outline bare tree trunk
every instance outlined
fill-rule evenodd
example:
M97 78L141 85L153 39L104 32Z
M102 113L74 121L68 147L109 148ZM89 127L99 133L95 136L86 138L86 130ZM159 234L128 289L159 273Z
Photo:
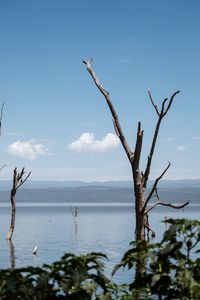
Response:
M11 217L10 228L7 235L7 240L11 240L15 228L16 212L16 194L19 187L23 185L23 183L27 180L31 173L30 171L27 176L23 179L23 177L25 173L25 169L23 168L18 174L17 169L16 167L13 172L13 184L10 196L11 204Z
M13 244L12 241L13 240L7 240L10 254L10 267L11 269L15 269L16 263L15 249Z
M16 214L16 192L15 194L12 188L10 200L11 200L11 217L10 228L7 235L7 240L11 240L14 230L15 226Z
M142 211L144 199L144 192L142 186L141 188L141 183L138 182L136 174L133 174L134 189L135 201L135 209L136 223L135 232L136 238L143 239L145 236L145 222L144 215Z
M155 181L148 196L145 194L150 173L152 164L152 161L161 124L163 119L168 112L173 102L175 97L180 91L176 91L169 99L167 98L163 100L160 111L154 101L150 91L148 91L149 98L158 118L150 145L150 149L145 170L144 172L140 170L140 159L142 147L143 139L143 130L141 130L141 122L138 123L138 128L136 142L134 151L132 151L127 141L120 124L117 113L115 109L111 100L109 92L102 86L91 66L92 60L88 61L83 61L96 86L103 95L111 113L113 119L113 123L115 131L123 147L131 166L133 177L133 179L135 202L136 228L135 229L136 239L145 239L145 229L148 235L151 230L153 236L155 233L150 227L148 219L148 214L152 209L158 205L166 206L178 209L183 207L189 204L189 201L181 205L174 205L160 201L157 190L157 186L160 180L164 175L170 166L170 162L168 165L159 177ZM157 201L149 208L148 206L150 201L153 197L157 197Z

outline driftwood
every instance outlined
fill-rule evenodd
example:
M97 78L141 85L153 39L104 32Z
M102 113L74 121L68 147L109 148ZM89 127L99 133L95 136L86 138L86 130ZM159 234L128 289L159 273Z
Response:
M135 233L138 238L144 238L145 234L145 229L147 233L151 230L153 235L154 233L149 224L148 217L148 213L154 208L158 205L162 205L178 209L182 208L188 205L189 201L183 204L179 205L174 205L170 203L165 203L160 201L158 197L157 188L159 182L163 177L169 168L170 166L170 162L165 169L161 174L155 181L148 195L146 197L146 190L152 164L152 160L161 124L165 116L166 116L172 105L176 96L178 95L180 91L176 91L169 99L167 98L163 100L160 110L157 106L150 91L148 91L149 98L157 116L157 121L154 132L152 140L150 145L150 149L149 154L147 160L146 167L144 171L140 170L140 158L142 149L143 137L143 131L141 128L141 122L138 122L137 136L134 150L131 149L127 141L120 124L117 113L115 109L111 100L109 92L104 88L98 79L91 65L93 60L87 61L83 60L83 62L86 66L95 84L99 90L103 95L110 110L112 117L114 128L117 135L123 147L131 166L132 173L134 185L135 204L136 222L136 226ZM153 205L149 208L147 207L150 201L156 194L158 201Z

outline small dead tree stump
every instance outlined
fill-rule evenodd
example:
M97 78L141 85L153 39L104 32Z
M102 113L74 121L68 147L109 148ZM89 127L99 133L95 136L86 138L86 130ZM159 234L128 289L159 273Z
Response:
M28 178L30 176L31 172L29 172L27 176L24 178L23 178L26 172L25 173L25 168L22 168L21 172L18 172L16 167L13 172L13 182L12 189L10 194L11 208L11 217L10 228L7 235L7 240L11 240L15 228L16 212L16 195L17 191L24 183Z

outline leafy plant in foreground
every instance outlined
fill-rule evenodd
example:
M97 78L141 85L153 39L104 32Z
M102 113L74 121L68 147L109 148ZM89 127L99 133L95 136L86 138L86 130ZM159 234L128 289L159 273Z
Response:
M200 299L200 260L198 257L198 253L200 253L200 222L195 220L179 219L176 220L170 219L166 221L170 226L168 230L165 233L161 242L159 243L152 244L145 241L136 241L131 243L132 248L127 251L119 264L115 268L113 272L114 274L120 267L135 268L135 276L132 283L127 287L132 296L139 295L137 299L155 299L151 296L156 295L160 299Z
M72 254L65 254L60 261L55 262L51 265L44 265L43 268L35 268L31 267L12 270L0 270L0 299L10 300L19 299L47 300L56 299L81 299L86 300L91 299L94 295L98 300L97 290L100 290L102 295L106 295L107 289L106 284L109 282L103 273L103 268L102 259L106 259L106 256L100 253L92 253L80 256L76 256Z

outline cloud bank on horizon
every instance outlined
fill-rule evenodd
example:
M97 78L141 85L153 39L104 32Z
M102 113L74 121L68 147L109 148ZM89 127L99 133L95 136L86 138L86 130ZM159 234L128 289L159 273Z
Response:
M99 153L108 151L117 148L120 143L119 139L115 134L111 133L105 134L107 135L100 140L96 139L94 134L93 133L89 133L85 132L87 133L82 133L80 137L76 140L68 145L68 149L75 152L79 153L84 152L94 152Z
M34 160L39 156L43 156L52 155L52 151L51 153L48 148L43 144L41 143L37 143L37 141L33 140L23 141L17 141L13 143L8 146L7 151L8 152L13 155L16 156L33 161Z

